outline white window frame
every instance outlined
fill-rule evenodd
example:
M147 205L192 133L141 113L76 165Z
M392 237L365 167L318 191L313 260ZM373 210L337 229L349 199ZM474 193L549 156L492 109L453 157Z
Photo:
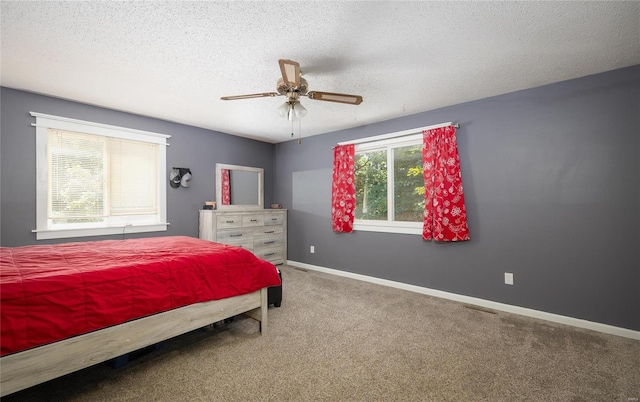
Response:
M393 133L402 135L391 138L384 138L376 141L374 136L373 140L359 143L355 145L355 154L362 152L387 151L387 220L372 220L354 219L354 230L359 231L366 231L422 235L423 229L423 222L394 221L394 179L393 174L389 176L389 170L393 168L393 155L390 151L394 148L417 145L422 145L423 141L422 129L414 129L400 133ZM415 132L419 130L419 134Z
M31 125L36 126L36 227L35 231L37 240L108 235L121 235L136 233L163 231L167 231L166 206L166 150L168 135L79 120L34 112L29 113L36 118L36 123ZM93 227L66 229L49 229L47 216L48 180L47 135L48 129L53 129L90 134L107 137L158 144L158 175L157 179L158 199L158 214L155 222L142 224L125 219L118 223L109 225L104 224Z

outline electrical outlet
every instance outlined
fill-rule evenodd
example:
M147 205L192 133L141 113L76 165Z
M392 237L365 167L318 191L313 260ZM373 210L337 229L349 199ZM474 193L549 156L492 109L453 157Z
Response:
M505 273L505 278L504 276L505 284L512 285L514 284L514 278L513 273Z
M310 246L310 253L315 253L315 248L312 244L312 246Z

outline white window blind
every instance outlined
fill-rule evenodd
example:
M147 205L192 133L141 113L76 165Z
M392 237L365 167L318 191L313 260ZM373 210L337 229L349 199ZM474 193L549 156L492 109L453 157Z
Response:
M104 176L105 142L103 138L95 136L48 129L47 145L48 164L50 168L48 172L48 211L47 218L55 224L89 222L101 221L104 216Z
M117 139L50 129L48 133L49 188L48 217L56 223L93 222L102 221L105 216L155 214L158 209L158 203L156 179L158 172L158 145L142 142Z
M140 142L111 139L109 143L109 202L110 215L128 215L155 214L158 209L157 184L158 169L157 165L158 153L158 145Z

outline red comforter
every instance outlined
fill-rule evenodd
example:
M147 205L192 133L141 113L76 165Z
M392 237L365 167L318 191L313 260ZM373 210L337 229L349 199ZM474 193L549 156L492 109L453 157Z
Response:
M0 247L0 308L1 356L156 313L199 302L225 298L252 292L264 287L279 285L280 281L275 266L256 257L248 251L241 248L188 237L160 237L141 239L97 241L9 248Z

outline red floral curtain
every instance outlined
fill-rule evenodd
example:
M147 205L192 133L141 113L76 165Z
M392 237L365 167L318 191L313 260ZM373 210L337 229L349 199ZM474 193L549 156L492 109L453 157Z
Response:
M333 181L332 182L332 224L334 232L352 232L353 230L355 203L355 162L354 158L355 152L355 147L352 143L347 145L339 145L334 148Z
M425 205L423 235L423 240L448 241L455 241L470 240L469 236L458 152L454 126L447 126L423 131L423 169L425 188Z
M228 169L221 169L221 178L222 184L221 182L222 194L222 199L221 201L222 205L230 205L230 174Z

